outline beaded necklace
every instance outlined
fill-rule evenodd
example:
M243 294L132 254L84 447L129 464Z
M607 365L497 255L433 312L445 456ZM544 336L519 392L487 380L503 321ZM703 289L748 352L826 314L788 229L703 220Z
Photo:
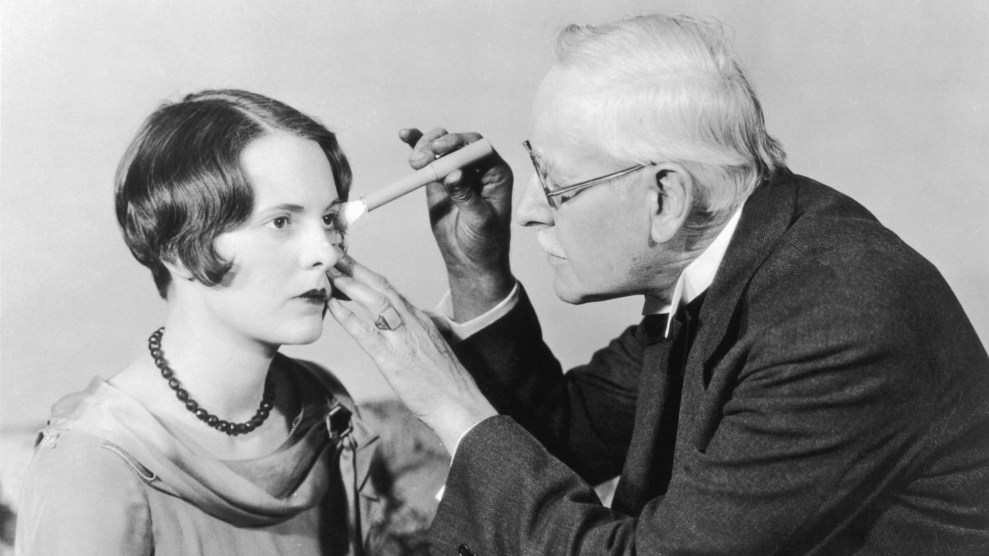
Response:
M270 376L266 378L262 400L256 414L249 420L242 423L233 423L220 419L215 415L200 407L197 403L182 386L179 380L174 376L174 372L168 365L161 347L161 341L164 329L163 326L150 335L148 345L150 353L157 367L180 402L184 403L186 409L194 414L207 425L219 431L231 436L250 433L263 424L270 414L275 396L275 388Z

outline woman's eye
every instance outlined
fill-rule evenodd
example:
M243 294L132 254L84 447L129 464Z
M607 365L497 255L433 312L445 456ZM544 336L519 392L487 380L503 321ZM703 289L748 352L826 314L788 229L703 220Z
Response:
M289 218L284 216L280 216L275 218L270 221L270 225L276 229L282 229L286 227L289 223Z
M328 213L323 216L323 221L324 225L331 229L338 231L342 233L345 229L345 222L344 222L340 212L331 212L333 213Z

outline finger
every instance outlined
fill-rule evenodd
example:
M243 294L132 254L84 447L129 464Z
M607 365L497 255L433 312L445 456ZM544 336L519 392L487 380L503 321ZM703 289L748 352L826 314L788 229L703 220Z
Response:
M371 348L375 347L381 343L380 332L373 324L362 318L346 307L343 303L336 299L331 299L326 303L330 313L346 332L351 336L367 351Z
M417 128L404 128L399 131L399 138L410 147L414 148L417 143L424 134Z
M351 255L344 255L338 259L335 268L341 271L343 274L371 287L375 290L382 293L387 293L395 290L385 277L371 270L357 261Z
M331 284L331 290L330 297L338 299L342 301L351 301L351 299L342 291L333 284L333 279L342 275L338 269L331 267L325 273Z
M474 132L466 133L445 133L435 138L430 141L430 147L435 154L442 155L446 154L464 147L482 138L481 134Z
M448 196L447 189L441 181L428 184L425 189L426 190L427 206L433 206L442 202L446 202Z
M350 276L346 275L341 275L332 279L333 286L348 296L352 302L361 307L370 316L372 320L376 319L378 315L393 307L393 303L385 294Z
M476 183L469 179L462 170L456 170L448 175L442 182L443 187L449 197L457 206L465 218L472 219L476 218L482 220L487 217L490 209L488 205L481 195Z
M447 130L443 128L433 128L428 132L421 135L415 144L409 158L409 163L413 168L418 169L435 160L439 155L443 154L433 150L432 144L434 140L448 134Z
M474 176L466 177L463 171L457 170L447 176L443 183L429 184L426 188L427 202L430 207L436 206L445 201L447 197L451 195L452 187L456 188L460 201L465 201L473 192L470 188L475 187ZM437 157L455 151L483 138L481 134L474 132L443 135L431 141L430 148ZM482 169L472 166L472 173L477 173Z
M352 297L357 294L361 299L354 299L372 311L381 312L389 306L393 306L403 315L409 314L408 303L404 298L390 283L386 278L372 271L348 255L344 255L337 262L335 267L344 275L334 280L334 285L339 285L344 292Z

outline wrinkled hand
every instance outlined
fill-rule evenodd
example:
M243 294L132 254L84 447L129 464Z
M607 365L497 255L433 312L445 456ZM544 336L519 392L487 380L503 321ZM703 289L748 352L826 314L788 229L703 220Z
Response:
M449 275L455 320L462 322L481 314L506 297L514 285L509 263L512 184L512 169L496 154L473 166L452 172L441 182L427 186L427 197L433 233L440 248ZM433 161L437 157L454 151L481 138L477 133L450 133L438 127L425 134L414 128L400 130L400 138L413 148L409 161L413 168L418 169Z
M475 424L497 413L480 391L473 379L460 363L428 315L408 302L382 277L345 255L327 274L335 288L348 296L357 310L352 310L337 299L331 299L328 304L329 312L369 355L402 401L418 418L435 431L451 453L462 434ZM374 323L381 314L387 314L392 330L378 328Z

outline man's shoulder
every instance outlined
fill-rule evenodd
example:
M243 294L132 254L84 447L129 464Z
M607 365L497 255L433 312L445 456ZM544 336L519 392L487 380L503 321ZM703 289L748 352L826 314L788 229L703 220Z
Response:
M793 188L793 211L789 221L754 274L752 283L774 290L778 295L788 290L800 297L819 297L855 291L875 303L914 291L919 287L947 288L937 269L926 259L880 222L863 206L850 197L830 187L803 176L792 175L787 186Z
M742 236L733 254L730 249L725 258L747 259L752 269L742 293L741 304L750 323L772 327L812 320L820 335L825 333L820 327L834 326L836 330L869 330L885 335L896 334L904 321L914 319L919 315L936 315L962 318L949 286L934 266L889 229L882 225L868 210L848 196L818 182L801 176L790 175L763 190L754 213L775 225L769 240L763 240L760 251L748 247L760 240ZM749 223L748 233L770 235L757 223ZM737 259L730 264L741 265Z

